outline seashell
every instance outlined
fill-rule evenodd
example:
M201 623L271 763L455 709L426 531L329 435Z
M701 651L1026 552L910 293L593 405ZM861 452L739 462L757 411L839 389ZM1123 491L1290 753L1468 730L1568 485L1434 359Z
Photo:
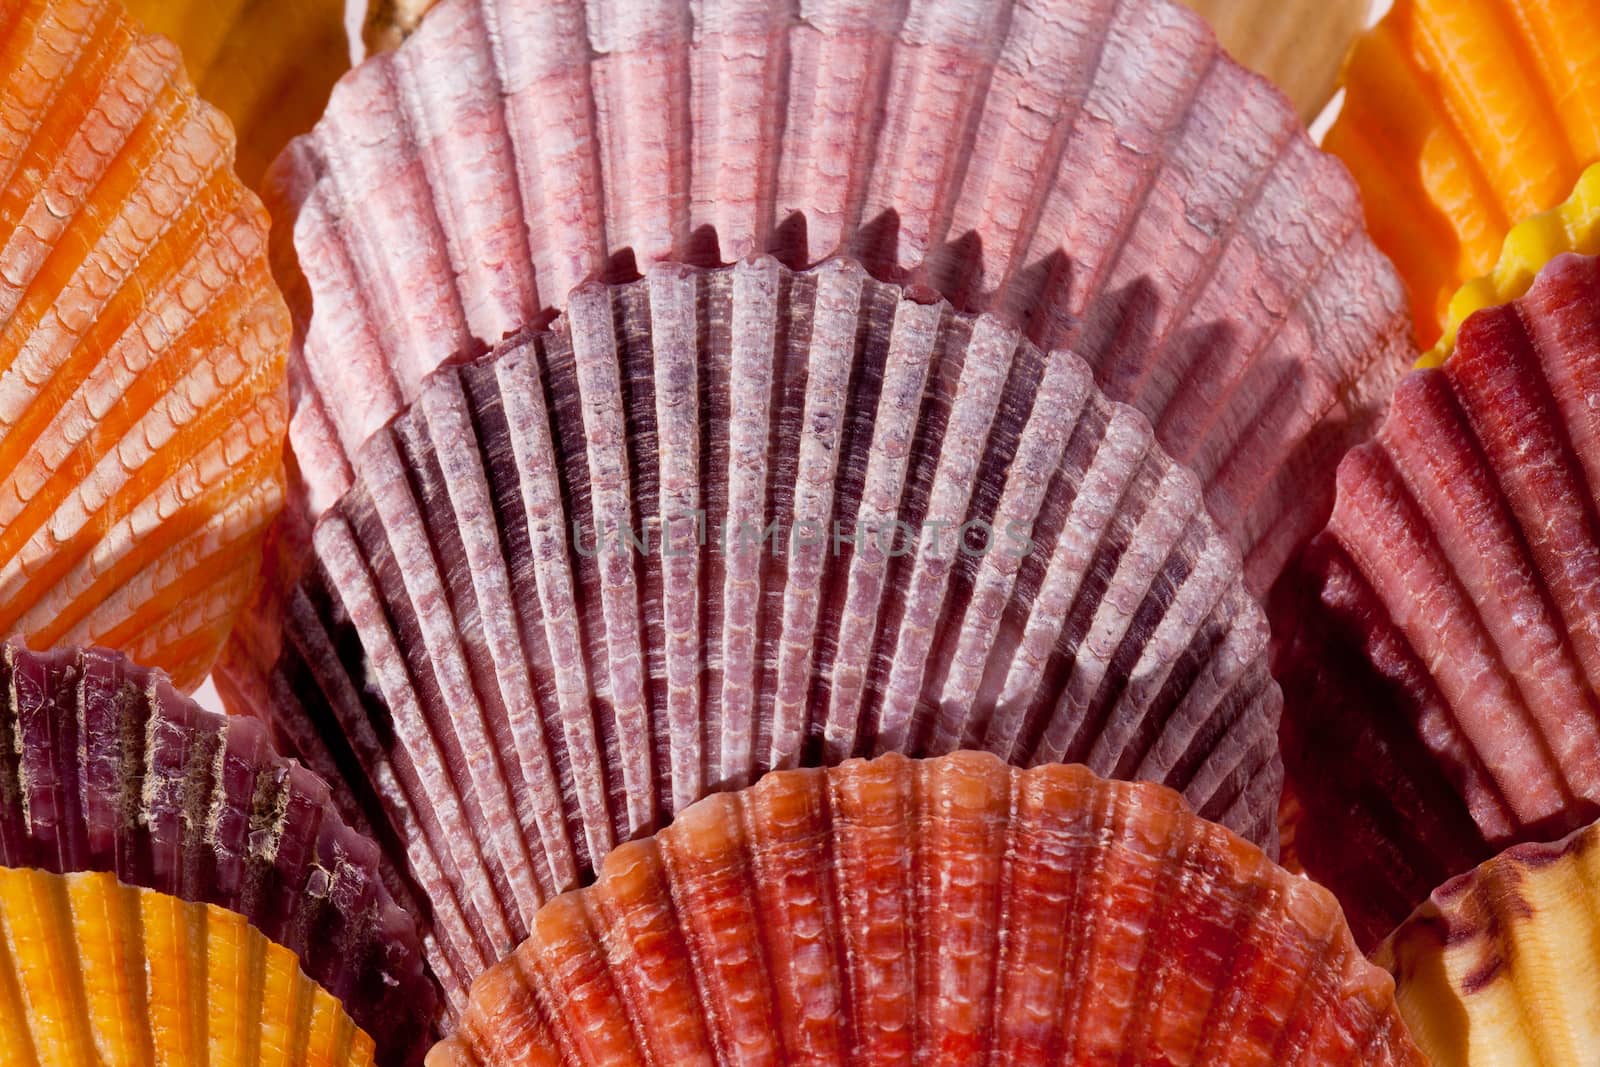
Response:
M1253 588L1262 589L1325 517L1336 456L1371 431L1393 383L1411 361L1397 278L1362 232L1356 192L1336 162L1318 152L1280 96L1221 54L1203 19L1164 0L1089 0L1063 12L1014 3L751 0L443 0L399 50L372 58L339 83L323 119L276 162L268 184L294 248L279 272L296 313L291 444L305 492L292 502L301 533L351 483L351 458L366 438L416 396L422 377L458 351L479 351L549 311L586 279L629 280L657 260L712 266L766 250L795 268L849 253L881 280L928 285L962 310L1004 312L1044 348L1071 348L1089 363L1107 394L1146 413L1167 450L1202 476L1214 514L1245 555Z
M434 5L437 0L346 0L347 8L346 24L354 30L350 37L360 41L362 55L394 49L418 27L422 19Z
M1341 466L1333 518L1289 575L1274 611L1278 677L1287 696L1282 737L1290 783L1305 809L1295 840L1305 870L1338 892L1359 940L1370 945L1389 932L1432 888L1516 841L1554 838L1600 815L1600 582L1600 531L1594 486L1600 485L1600 427L1594 405L1596 352L1600 349L1600 261L1567 255L1554 260L1522 300L1474 315L1462 328L1454 354L1438 369L1418 371L1402 383L1376 442L1353 451Z
M710 789L744 786L766 770L872 753L986 748L1018 763L1078 760L1109 776L1149 778L1176 786L1199 812L1267 845L1275 840L1278 693L1267 672L1265 615L1245 590L1237 557L1206 512L1197 479L1161 453L1143 417L1100 396L1083 361L1065 352L1045 354L995 317L958 315L946 304L870 279L858 264L837 260L798 274L764 256L715 272L662 263L637 283L580 288L551 334L518 336L477 361L436 371L408 410L357 454L355 485L316 527L314 562L290 602L283 658L273 676L279 735L309 766L356 783L366 811L381 807L434 919L429 959L448 996L464 997L469 981L525 936L543 900L574 885L619 841L647 833Z
M142 33L117 4L96 0L17 0L0 13L0 353L0 634L21 634L33 647L102 644L164 669L187 691L201 682L260 572L262 536L283 501L281 446L287 415L284 361L290 322L267 265L267 219L260 203L229 171L233 147L227 120L193 96L172 43Z
M1285 93L1303 121L1310 124L1333 96L1344 59L1355 37L1366 24L1370 0L1183 0L1184 4L1204 16L1215 31L1220 43L1234 59L1270 80Z
M360 1067L373 1064L373 1039L355 1025L336 999L304 975L293 953L267 939L240 916L225 909L121 884L109 873L60 874L0 867L0 1034L5 1035L0 1060L9 1067L47 1067L70 1064L159 1065L166 1067Z
M165 677L104 650L63 650L40 654L7 643L0 669L0 730L9 741L0 751L0 865L58 872L105 871L132 885L238 912L270 939L295 953L309 977L344 1003L357 1023L382 1042L383 1063L421 1056L436 997L423 972L415 921L399 909L379 879L377 846L345 825L331 806L327 784L304 768L275 754L261 722L213 715L173 689Z
M1478 1064L1579 1064L1592 1057L1600 1032L1594 962L1600 949L1593 887L1600 872L1596 830L1592 825L1555 844L1523 844L1512 848L1439 888L1378 950L1375 960L1395 974L1397 999L1412 1035L1435 1067Z
M238 152L234 168L240 178L253 187L290 138L310 130L320 116L334 82L350 67L351 50L345 29L345 12L342 0L127 0L128 11L151 31L171 38L181 49L189 73L202 97L225 112L237 132Z
M1361 957L1330 893L1277 867L1257 848L1187 811L1176 794L1157 786L1105 782L1078 765L1012 770L990 756L965 752L922 763L891 755L834 769L773 773L745 793L719 795L695 804L656 837L622 846L609 857L595 886L557 899L539 913L531 938L478 982L456 1033L428 1054L428 1067L553 1064L732 1063L899 1064L1422 1064L1397 1011L1389 977Z
M1555 257L1567 251L1588 255L1600 254L1600 163L1587 169L1566 201L1549 211L1524 220L1511 229L1492 272L1463 285L1450 302L1449 317L1443 334L1419 365L1438 366L1451 354L1460 325L1475 311L1509 302L1525 295L1540 271Z
M1463 282L1491 271L1511 226L1562 201L1587 165L1600 159L1600 29L1586 0L1473 0L1463 3L1396 0L1388 15L1358 40L1346 67L1344 107L1322 143L1346 162L1359 185L1373 239L1394 262L1409 291L1417 341L1424 348L1434 345L1449 321L1451 297Z

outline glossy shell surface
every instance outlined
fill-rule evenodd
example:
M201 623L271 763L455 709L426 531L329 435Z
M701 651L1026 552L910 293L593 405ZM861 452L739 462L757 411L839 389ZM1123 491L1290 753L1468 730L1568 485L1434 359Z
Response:
M1334 517L1289 576L1272 622L1282 646L1275 666L1285 694L1283 742L1291 786L1306 810L1295 839L1305 869L1340 894L1358 938L1368 945L1380 939L1436 886L1517 841L1556 838L1600 814L1600 492L1600 377L1600 261L1562 255L1546 269L1524 299L1469 318L1443 367L1416 372L1403 383L1377 441L1354 451L1341 465Z
M413 406L358 453L355 485L316 528L314 562L291 601L284 655L274 675L275 719L284 744L315 769L356 783L355 802L409 846L403 861L434 916L434 973L456 995L521 937L548 895L572 887L615 843L646 832L711 789L742 786L766 769L870 754L986 748L1016 763L1079 760L1108 775L1168 782L1202 813L1270 846L1281 778L1275 731L1281 697L1267 673L1265 615L1246 591L1238 559L1205 510L1197 480L1161 453L1143 416L1098 394L1085 363L1067 352L1044 353L1003 324L875 281L847 260L796 273L760 257L720 271L661 264L640 282L582 288L551 333L518 338L480 360L434 374Z
M823 771L776 772L746 792L712 797L692 807L654 838L624 845L609 857L595 886L554 900L538 915L531 938L479 982L457 1032L429 1054L428 1067L674 1063L957 1064L1159 1063L1175 1065L1422 1064L1396 1009L1389 977L1360 956L1329 893L1276 867L1259 849L1189 812L1174 793L1154 785L1105 782L1078 765L1014 770L987 755L962 753L921 762L891 756Z
M351 1014L379 1040L384 1063L401 1062L424 1046L435 998L423 972L415 920L399 910L378 878L378 847L340 821L323 780L276 754L260 722L210 714L176 691L164 677L103 650L63 650L40 655L6 644L0 670L0 729L9 742L0 751L0 864L62 872L114 872L124 883L235 911L297 956L310 977L348 1006Z
M273 943L234 912L120 884L111 873L57 874L0 866L0 1065L7 1067L64 1067L68 1065L107 1065L111 1067L368 1067L374 1063L372 1038L357 1028L337 1000L304 976L293 953Z
M1441 887L1381 946L1375 958L1396 976L1398 1002L1412 1034L1435 1067L1522 1067L1583 1063L1600 1041L1600 901L1594 888L1600 883L1600 834L1591 826L1558 843L1518 845Z
M267 268L267 214L232 172L233 138L225 117L196 98L172 43L142 32L114 0L16 0L0 8L0 632L21 635L34 647L97 644L124 649L143 662L166 669L186 691L201 682L260 574L265 530L282 504L289 316Z
M1568 195L1585 166L1600 160L1600 23L1589 0L1396 0L1390 12L1358 41L1346 68L1343 108L1323 144L1347 163L1360 186L1373 239L1393 261L1409 290L1418 344L1433 346L1447 325L1451 298L1462 283L1490 272L1509 229L1528 217L1552 208Z

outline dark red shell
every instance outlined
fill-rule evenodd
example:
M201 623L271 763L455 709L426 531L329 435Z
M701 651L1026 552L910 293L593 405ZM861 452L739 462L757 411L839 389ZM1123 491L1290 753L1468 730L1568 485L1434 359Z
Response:
M1472 316L1443 368L1417 372L1404 381L1376 441L1354 451L1340 466L1337 502L1330 523L1289 576L1273 617L1282 645L1276 666L1286 694L1284 749L1293 789L1306 809L1295 842L1305 869L1338 892L1364 945L1378 941L1437 885L1515 842L1556 838L1600 813L1600 401L1600 262L1568 255L1552 262L1523 300Z
M1066 352L1044 353L995 318L957 315L944 303L910 298L843 260L796 274L765 257L713 272L660 264L641 282L581 289L552 333L516 338L481 360L431 375L413 406L360 451L355 484L316 528L314 564L293 597L275 686L277 726L308 764L357 783L366 809L408 847L397 859L431 904L434 972L456 994L520 938L547 895L573 886L618 842L656 830L669 815L716 788L743 786L767 769L880 753L986 748L1018 764L1078 760L1109 776L1158 780L1179 789L1200 812L1271 848L1281 776L1275 735L1280 697L1267 672L1265 615L1245 590L1239 560L1206 511L1197 480L1161 453L1143 417L1100 396L1084 363Z
M1188 811L1173 792L1153 785L1105 782L1078 765L1015 770L988 756L965 752L926 762L890 756L828 770L773 772L748 791L707 798L653 838L618 847L591 888L558 898L539 912L530 939L477 983L456 1033L429 1053L428 1067L628 1067L635 1064L971 1065L1132 1064L1238 1067L1423 1064L1396 1009L1392 980L1360 955L1329 892L1274 865L1260 850Z
M424 973L416 921L397 906L379 879L379 848L339 820L322 779L276 753L261 722L209 713L174 689L164 674L136 666L119 654L97 649L35 653L7 642L0 670L0 819L0 866L41 868L56 873L111 872L123 883L230 909L298 956L307 975L343 1002L353 1019L376 1040L381 1064L404 1064L419 1059L431 1032L436 995Z

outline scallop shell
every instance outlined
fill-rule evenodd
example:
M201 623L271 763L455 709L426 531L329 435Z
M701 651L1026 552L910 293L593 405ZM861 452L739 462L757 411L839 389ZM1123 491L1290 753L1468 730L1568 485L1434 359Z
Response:
M359 1067L373 1064L373 1038L356 1027L337 1000L305 976L292 953L264 937L235 912L121 884L109 873L52 874L43 871L0 867L0 1063L13 1067L91 1064L179 1067Z
M1438 366L1451 354L1460 325L1476 311L1514 300L1526 294L1539 272L1555 257L1567 251L1591 256L1600 252L1600 163L1587 169L1566 201L1553 209L1522 221L1509 232L1492 272L1463 285L1451 300L1445 332L1419 365Z
M1593 403L1600 338L1600 261L1568 255L1555 260L1521 301L1472 316L1443 368L1416 372L1401 385L1377 441L1352 452L1339 469L1338 499L1328 529L1314 540L1274 611L1274 634L1282 640L1276 670L1287 697L1282 740L1291 785L1305 808L1296 843L1306 870L1340 894L1359 940L1376 942L1436 885L1516 841L1556 837L1600 815L1600 535L1595 491L1600 484L1600 414Z
M300 959L309 976L345 1003L358 1023L382 1042L385 1064L422 1054L436 998L423 972L415 921L398 908L378 878L378 847L343 824L330 804L328 785L304 768L275 754L260 722L211 714L174 690L163 676L103 650L63 650L39 655L8 643L0 668L0 733L9 740L0 750L0 864L61 872L106 871L128 884L235 911Z
M619 840L655 831L666 816L715 788L745 785L764 770L872 753L983 747L1017 762L1079 760L1108 775L1157 779L1181 789L1199 812L1270 844L1281 778L1275 730L1281 698L1267 673L1265 615L1245 590L1237 558L1206 512L1197 480L1161 453L1143 417L1100 396L1083 361L1063 351L1046 355L994 317L973 317L869 278L857 264L837 260L797 275L764 256L713 272L662 263L638 283L580 288L553 333L515 339L483 358L430 376L414 406L361 449L354 488L318 523L313 566L291 600L284 657L274 676L278 725L286 744L314 768L358 782L384 809L434 917L433 971L453 996L522 937L546 896L572 886Z
M1215 31L1221 44L1234 59L1270 80L1285 93L1303 121L1311 124L1335 92L1343 61L1355 37L1365 25L1371 0L1183 0L1184 4L1203 15Z
M165 35L180 46L188 70L201 96L227 114L239 136L235 171L248 184L255 187L268 166L291 138L309 130L320 116L335 82L350 66L351 51L344 24L345 12L342 0L126 0L129 11L151 31Z
M267 267L266 212L229 170L233 147L227 120L194 97L171 42L142 34L117 4L94 0L16 0L0 10L0 585L0 634L22 634L32 646L106 644L169 671L184 690L199 685L260 573L262 539L284 496L281 449L287 416L284 361L290 322Z
M1596 960L1600 958L1600 914L1593 886L1600 880L1600 833L1593 825L1555 844L1519 844L1440 888L1379 950L1375 959L1396 976L1398 1004L1415 1039L1435 1067L1493 1064L1511 1067L1586 1063L1600 1042L1600 989L1596 980Z
M610 855L595 886L554 900L537 916L532 937L478 983L456 1034L429 1053L428 1067L674 1063L957 1064L1154 1063L1179 1065L1422 1064L1398 1014L1389 977L1360 957L1331 894L1274 866L1260 850L1188 812L1176 794L1156 786L1104 782L1079 765L1014 771L988 755L960 753L924 763L891 756L825 771L775 772L747 792L708 797L652 839L626 844Z
M1425 348L1433 345L1448 322L1450 298L1463 282L1491 271L1510 227L1561 202L1587 165L1600 159L1600 25L1589 0L1396 0L1390 13L1357 42L1346 68L1343 108L1323 144L1346 162L1360 187L1373 240L1393 261L1409 289L1417 340Z
M366 438L416 396L421 378L455 353L497 343L591 277L627 281L656 260L715 265L764 250L797 267L843 252L863 260L876 278L929 285L962 310L1004 312L1044 348L1069 347L1089 362L1107 394L1146 413L1169 452L1201 474L1215 515L1246 557L1254 589L1263 588L1325 517L1336 456L1371 431L1394 381L1411 361L1398 280L1362 232L1356 191L1337 162L1319 153L1280 96L1220 53L1203 19L1164 0L1088 0L1060 9L1025 3L721 0L443 0L398 51L373 58L341 81L316 131L290 145L269 180L298 262L281 265L300 333L290 362L295 411L289 436L312 518L350 484L351 458Z

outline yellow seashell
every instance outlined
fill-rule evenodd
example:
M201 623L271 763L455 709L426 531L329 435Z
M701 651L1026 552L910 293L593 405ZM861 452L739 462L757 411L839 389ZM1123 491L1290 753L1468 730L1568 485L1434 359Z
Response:
M1288 97L1304 121L1309 122L1317 116L1333 94L1344 58L1365 23L1369 0L1181 0L1208 20L1226 50L1240 63L1273 81Z
M1399 1006L1414 1039L1436 1067L1535 1067L1592 1063L1600 1041L1600 903L1593 888L1600 883L1600 827L1597 823L1575 833L1559 843L1516 846L1440 887L1379 949L1374 960L1396 975Z
M360 1067L374 1063L374 1040L355 1026L336 999L301 973L294 954L264 937L234 912L124 885L107 873L59 875L37 870L0 867L0 1067Z
M334 83L350 65L350 47L344 28L345 10L341 0L127 0L129 11L151 31L165 35L178 44L200 95L230 116L238 136L237 174L252 187L289 139L311 128L321 113Z
M1544 266L1561 253L1600 254L1600 163L1586 169L1568 199L1557 207L1524 220L1509 231L1494 270L1462 285L1450 302L1445 332L1436 345L1420 359L1418 367L1437 367L1451 354L1460 326L1476 311L1510 302L1525 295Z
M1344 159L1360 186L1373 239L1392 259L1410 289L1417 341L1425 348L1437 341L1451 317L1451 296L1464 281L1491 271L1507 232L1520 220L1553 207L1572 187L1584 167L1600 158L1600 23L1589 0L1397 0L1389 15L1359 39L1346 67L1344 105L1323 146Z

